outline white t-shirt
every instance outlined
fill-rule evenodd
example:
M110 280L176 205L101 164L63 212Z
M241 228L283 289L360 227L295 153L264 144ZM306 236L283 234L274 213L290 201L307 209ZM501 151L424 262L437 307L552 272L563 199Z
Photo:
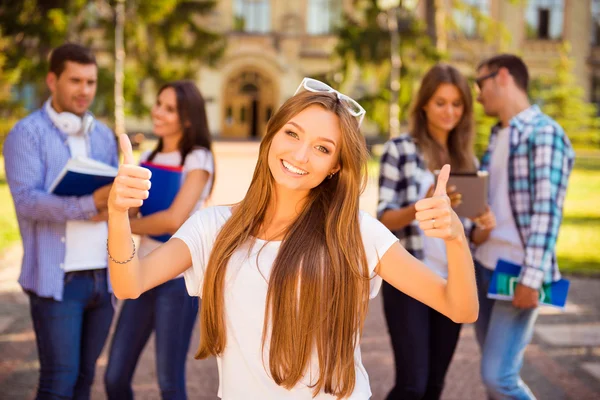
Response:
M261 351L263 326L269 275L281 243L277 241L267 242L257 238L250 252L247 245L237 249L230 259L225 278L225 298L227 343L223 356L217 358L220 380L218 396L226 400L289 400L312 399L312 389L306 385L311 382L309 373L291 390L278 386L268 374L269 342L265 343L264 362ZM184 274L188 294L201 297L205 269L217 234L231 215L231 208L227 206L218 206L204 209L194 214L173 237L184 241L189 249L193 264ZM361 210L360 215L361 233L368 265L372 278L370 284L370 298L376 297L383 280L373 272L383 255L398 239L377 220ZM362 364L360 348L357 344L354 354L356 377L356 385L350 399L369 399L371 394L367 372ZM315 399L334 399L334 397L321 392ZM310 368L314 375L315 357L314 353Z
M419 228L423 241L424 264L441 277L447 278L448 274L448 266L445 243L443 239L426 236L423 231ZM421 178L419 198L421 199L425 198L429 189L435 182L435 178L432 172L425 170Z
M523 263L525 254L518 230L515 223L510 204L508 184L508 166L510 143L510 127L505 127L498 132L495 146L490 158L489 191L490 208L495 215L497 225L491 232L487 241L476 248L475 257L482 265L489 269L495 269L497 263L500 258L520 265Z
M214 170L213 158L211 152L204 148L199 148L193 150L187 155L183 166L182 177L182 183L190 171L198 169L209 172L209 178L204 188L198 201L192 210L190 214L191 215L202 207L208 196L212 185L212 177ZM157 153L151 162L157 164L167 166L181 166L181 154L178 150L173 152ZM148 254L162 244L162 243L149 237L148 235L143 235L140 242L139 255L142 257ZM147 151L141 155L140 162L145 162L151 153L151 151Z

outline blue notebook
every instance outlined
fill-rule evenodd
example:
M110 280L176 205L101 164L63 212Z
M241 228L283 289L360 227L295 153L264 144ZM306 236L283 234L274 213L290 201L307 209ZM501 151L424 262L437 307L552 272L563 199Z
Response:
M151 182L151 186L148 199L144 200L143 204L140 208L140 213L144 216L168 209L171 205L181 187L183 168L156 164L145 162L140 165L152 171ZM170 233L158 236L149 236L152 238L163 243L169 240L171 236Z
M105 185L112 183L117 174L118 169L102 162L84 157L77 157L68 160L66 165L53 182L48 191L53 194L60 196L79 196L90 195L97 189Z
M503 300L512 300L515 288L517 284L521 269L519 265L500 259L498 262L491 279L487 296L489 298ZM563 279L558 280L558 281L546 284L543 284L539 292L540 296L539 301L540 305L546 305L559 308L564 310L570 284L569 280Z

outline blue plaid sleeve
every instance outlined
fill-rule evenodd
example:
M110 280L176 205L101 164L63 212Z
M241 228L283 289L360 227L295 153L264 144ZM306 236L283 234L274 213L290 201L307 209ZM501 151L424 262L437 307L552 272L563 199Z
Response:
M385 144L380 163L379 188L379 199L377 211L377 217L380 219L384 212L391 209L399 209L401 206L401 199L407 197L403 194L407 190L408 183L400 167L401 155L395 142L391 140Z
M551 270L555 252L555 247L562 218L563 206L568 180L573 164L574 154L570 144L563 131L557 124L549 124L541 127L531 134L529 161L532 211L530 225L530 231L525 243L525 258L519 281L524 285L532 288L539 289L544 281L544 277Z

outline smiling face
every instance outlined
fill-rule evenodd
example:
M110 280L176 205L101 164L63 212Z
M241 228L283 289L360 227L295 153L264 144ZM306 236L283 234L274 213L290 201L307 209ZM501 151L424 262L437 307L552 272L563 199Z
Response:
M423 108L426 114L428 125L438 131L442 131L449 132L459 124L464 112L464 102L460 91L457 86L449 83L441 83L437 89Z
M339 171L339 157L341 142L341 133L339 119L333 112L328 111L317 105L311 105L293 117L273 136L268 155L268 165L275 182L276 186L292 190L308 192L320 184L329 175Z
M54 72L49 72L46 80L53 97L52 105L57 112L69 112L81 116L88 110L95 96L97 85L97 66L94 64L81 64L66 60L64 69L58 77Z
M152 108L151 113L154 134L160 137L165 137L175 135L181 136L183 133L183 129L177 107L177 99L175 90L171 87L167 87L159 93L156 102Z

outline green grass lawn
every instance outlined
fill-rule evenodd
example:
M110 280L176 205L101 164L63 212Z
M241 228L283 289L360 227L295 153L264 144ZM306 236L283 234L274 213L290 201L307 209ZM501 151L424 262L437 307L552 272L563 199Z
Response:
M570 179L565 205L564 217L557 245L557 251L560 269L565 273L600 274L600 208L598 207L600 194L600 156L576 159L575 168Z

